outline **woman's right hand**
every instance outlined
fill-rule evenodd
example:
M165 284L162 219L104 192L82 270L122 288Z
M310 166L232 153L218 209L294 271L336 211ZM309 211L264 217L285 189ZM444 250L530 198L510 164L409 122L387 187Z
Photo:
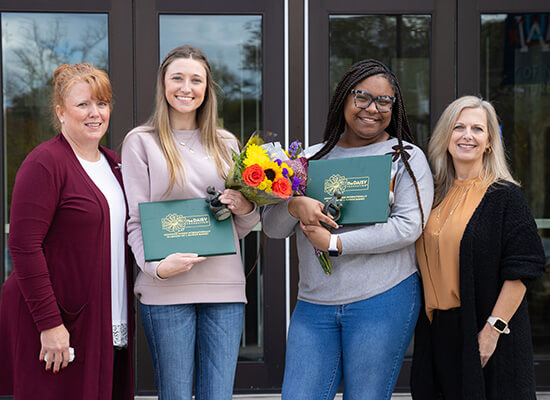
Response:
M157 274L161 279L165 279L182 273L188 272L195 264L200 262L206 260L206 257L200 257L196 254L192 253L174 253L165 258L162 262L160 262L157 268Z
M294 217L300 219L303 225L320 225L321 221L334 228L339 228L339 225L333 220L331 216L326 215L322 212L324 205L323 203L315 199L305 196L297 196L291 198L288 203L288 212Z
M39 357L39 361L45 361L45 367L46 371L52 369L54 374L58 374L60 367L65 369L69 363L69 359L70 355L69 351L70 341L70 334L63 324L40 332L41 349Z

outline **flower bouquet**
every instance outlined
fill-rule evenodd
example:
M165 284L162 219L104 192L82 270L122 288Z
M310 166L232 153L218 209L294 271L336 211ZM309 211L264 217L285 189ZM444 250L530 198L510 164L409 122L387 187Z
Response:
M293 196L305 195L307 183L307 159L303 154L302 143L293 141L287 151L283 150L279 142L268 142L268 139L272 139L277 135L271 132L260 131L252 134L240 154L233 152L233 165L228 174L225 182L226 188L238 190L249 200L254 202L259 206L277 203ZM317 257L323 270L327 274L331 274L332 264L327 252L314 248Z
M289 198L293 195L304 195L307 182L307 160L297 153L302 145L294 145L294 153L289 153L283 150L279 142L267 142L267 139L273 139L276 135L271 132L254 132L240 153L233 152L233 165L228 173L225 183L226 188L238 190L249 200L254 202L259 206L276 203Z

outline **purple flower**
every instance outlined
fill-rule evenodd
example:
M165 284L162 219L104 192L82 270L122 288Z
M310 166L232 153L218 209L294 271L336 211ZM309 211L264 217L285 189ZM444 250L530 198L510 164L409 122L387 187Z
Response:
M289 172L287 168L283 168L282 170L282 174L285 178L289 178L288 177Z
M280 159L275 159L274 162L277 163L280 167L282 163L282 161Z
M290 145L289 147L289 151L288 152L291 158L296 158L299 152L301 151L302 143L297 141L293 141Z
M297 177L293 177L292 180L292 190L294 191L299 189L300 183L300 179Z

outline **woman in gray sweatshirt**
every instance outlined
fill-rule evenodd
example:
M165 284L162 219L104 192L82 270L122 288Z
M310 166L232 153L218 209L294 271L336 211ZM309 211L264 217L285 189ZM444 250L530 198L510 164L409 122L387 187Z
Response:
M432 176L423 152L414 145L397 79L387 66L376 60L364 60L353 65L338 85L330 105L323 143L311 147L305 152L309 159L327 159L392 154L392 193L387 222L368 225L351 225L339 227L322 214L322 203L306 196L296 197L265 209L263 216L263 229L270 238L285 238L295 233L298 247L300 277L298 299L289 327L282 398L291 400L312 399L333 399L343 379L345 399L390 399L405 352L413 333L420 307L420 290L417 273L414 243L421 233L434 197ZM326 276L317 259L314 248L331 252L332 274ZM331 232L320 225L319 221L329 222L334 228Z

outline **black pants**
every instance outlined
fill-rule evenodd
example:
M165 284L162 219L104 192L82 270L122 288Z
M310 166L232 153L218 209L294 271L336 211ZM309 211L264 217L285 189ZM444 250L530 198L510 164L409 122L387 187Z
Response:
M424 323L424 329L417 329L415 337L415 352L413 362L412 380L411 384L414 400L462 400L462 340L460 315L459 308L449 310L436 310L431 324ZM426 315L422 312L424 318L427 323Z
M126 379L121 379L121 377L116 375L118 370L125 370L119 364L125 365L126 363L128 348L123 348L113 347L113 380L112 399L116 400L121 398L121 393L125 393L124 385L127 384Z

